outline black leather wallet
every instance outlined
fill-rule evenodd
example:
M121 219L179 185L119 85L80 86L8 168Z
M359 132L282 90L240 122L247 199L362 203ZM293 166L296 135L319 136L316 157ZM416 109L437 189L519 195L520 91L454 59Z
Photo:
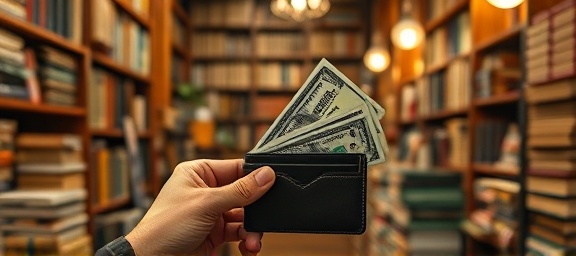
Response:
M244 226L247 231L254 232L353 234L362 234L366 227L366 172L367 160L364 154L315 153L311 154L246 154L243 168L245 172L249 173L263 166L269 166L276 172L276 181L269 191L262 197L252 204L245 207Z

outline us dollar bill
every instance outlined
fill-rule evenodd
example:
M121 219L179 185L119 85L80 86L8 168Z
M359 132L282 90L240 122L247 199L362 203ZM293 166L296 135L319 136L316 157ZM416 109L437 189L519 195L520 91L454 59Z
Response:
M267 150L267 153L278 154L304 153L321 152L346 153L362 153L366 155L369 165L383 163L385 159L382 147L375 136L373 122L365 115L359 115L355 117L339 123L335 123L324 128L307 136L302 136Z
M347 109L351 106L361 103L366 104L373 109L377 119L384 115L384 109L371 99L352 82L325 59L322 59L297 93L280 115L274 122L257 144L254 149L259 149L271 141L299 128L303 127L334 115L340 114L343 110Z
M381 143L368 110L364 107L352 111L347 114L333 118L329 121L325 122L315 130L306 127L306 130L294 131L294 133L300 134L296 136L286 136L275 143L277 146L263 148L262 152L278 154L318 152L349 153L362 153L366 154L369 165L381 163L385 161L384 151Z

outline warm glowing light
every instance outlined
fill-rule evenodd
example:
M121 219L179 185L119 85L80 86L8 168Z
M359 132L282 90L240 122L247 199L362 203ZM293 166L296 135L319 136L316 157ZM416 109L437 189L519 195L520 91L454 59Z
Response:
M424 37L424 31L421 25L417 22L411 19L403 19L395 25L392 29L391 37L394 44L398 47L405 50L409 50L413 49L418 46Z
M365 66L373 72L381 72L385 70L390 64L390 55L387 50L381 47L377 46L373 46L365 53L364 58L364 62Z
M291 0L291 4L295 10L300 12L306 9L307 3L307 1L305 0Z
M308 5L310 8L311 9L318 9L320 6L322 2L321 0L308 0Z
M489 3L498 8L505 9L509 9L514 8L521 4L525 0L487 0Z

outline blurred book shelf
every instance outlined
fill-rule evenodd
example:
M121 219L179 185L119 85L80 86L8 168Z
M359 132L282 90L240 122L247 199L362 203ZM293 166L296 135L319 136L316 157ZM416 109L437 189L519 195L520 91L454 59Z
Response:
M6 253L10 255L26 254L32 248L36 253L56 255L79 255L92 254L94 248L101 246L95 239L95 218L97 214L109 213L134 206L130 182L129 151L125 147L123 118L128 115L134 119L138 130L140 150L146 167L154 166L148 155L151 144L149 140L154 132L150 123L150 110L152 87L150 76L151 64L151 33L149 0L107 0L103 1L83 0L61 0L53 1L27 0L23 1L4 1L0 3L0 137L0 189L2 220L0 226ZM142 175L155 176L152 167ZM119 235L120 230L105 232Z
M462 255L519 255L523 253L525 208L523 194L523 154L522 143L525 126L522 91L523 77L523 37L526 24L528 2L509 10L496 8L486 1L476 0L447 0L432 3L428 1L413 1L425 27L425 42L414 50L408 51L394 49L393 67L401 74L392 81L398 86L390 94L397 99L398 114L390 119L391 126L400 131L396 145L398 159L401 165L424 172L438 169L462 175L461 188L465 198L462 202L463 215L458 224L458 233L463 235ZM479 193L499 195L488 202L478 200ZM493 184L507 183L516 188L511 191L504 191Z
M181 159L205 158L241 157L252 148L298 90L317 61L325 57L357 84L361 82L362 58L366 45L367 28L363 19L363 5L350 4L345 1L334 2L329 13L321 19L299 23L286 21L276 17L270 11L269 2L252 0L184 3L175 0L165 5L172 5L171 11L164 11L168 18L164 24L177 24L172 31L166 32L171 42L166 44L173 48L171 60L171 77L162 80L171 85L163 94L166 100L163 104L168 110L163 111L165 126L169 132L162 141L166 143L174 143L179 150L170 156L166 153L162 156L166 161L165 170L170 171ZM199 106L207 106L211 116L211 123L194 122ZM198 138L200 134L193 132L201 126L212 130L210 139ZM185 95L189 90L202 95L202 100L195 102ZM187 11L188 20L183 19L182 11Z
M573 14L576 9L576 3L572 1L551 1L547 3L534 3L530 10L529 25L526 33L525 64L527 85L523 95L527 103L527 117L526 140L527 148L526 205L529 211L527 226L527 237L525 244L527 251L532 254L547 254L554 253L562 255L574 254L574 230L572 230L574 217L574 170L576 170L576 132L576 91L573 48L574 34L565 32L574 28Z

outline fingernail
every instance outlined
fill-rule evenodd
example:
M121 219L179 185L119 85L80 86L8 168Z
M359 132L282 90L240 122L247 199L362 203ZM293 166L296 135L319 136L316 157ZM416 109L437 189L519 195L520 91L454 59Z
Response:
M272 181L272 180L274 177L274 173L270 167L263 167L256 173L255 177L257 184L261 187Z

